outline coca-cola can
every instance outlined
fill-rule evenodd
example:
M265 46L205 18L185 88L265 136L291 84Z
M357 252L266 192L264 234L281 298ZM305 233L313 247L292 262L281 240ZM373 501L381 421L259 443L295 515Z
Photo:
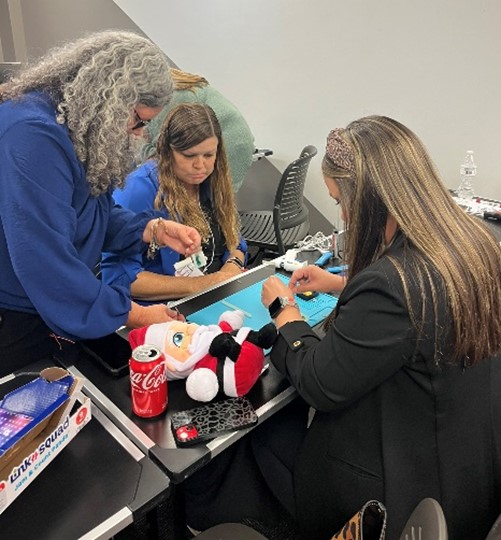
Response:
M166 365L164 356L159 348L153 345L144 344L137 347L133 350L129 363L131 386L132 408L134 413L141 417L153 417L158 415L166 410L168 400L167 389Z

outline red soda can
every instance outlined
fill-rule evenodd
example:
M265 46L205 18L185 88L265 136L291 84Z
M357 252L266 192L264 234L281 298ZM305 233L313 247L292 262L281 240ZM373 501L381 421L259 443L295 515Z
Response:
M144 344L137 347L133 350L129 363L131 384L132 410L135 414L141 417L153 417L158 415L165 411L167 406L167 389L166 366L165 359L160 349L153 345Z

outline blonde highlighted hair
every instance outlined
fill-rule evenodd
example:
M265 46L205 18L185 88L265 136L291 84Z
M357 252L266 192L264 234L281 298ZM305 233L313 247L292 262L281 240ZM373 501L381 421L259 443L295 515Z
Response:
M434 313L439 311L438 299L441 294L447 299L451 317L451 351L440 351L440 337L444 338L443 329L435 327L436 357L446 356L453 361L460 361L467 365L472 365L487 357L497 355L501 349L501 248L491 232L478 219L467 214L457 205L441 181L438 173L425 147L414 133L395 120L381 116L370 116L350 123L341 135L353 151L355 173L339 168L326 153L322 166L324 175L334 180L339 188L342 206L348 218L347 261L350 266L349 277L354 276L378 258L385 249L384 234L388 215L392 215L404 237L409 256L405 270L398 261L392 260L403 285L411 318L419 329L424 325L424 306L421 313L413 313L409 292L411 279L416 282L421 293L423 306L428 302L424 290L430 288ZM439 291L433 276L439 274L446 293Z
M175 68L171 68L171 73L173 80L175 84L175 90L194 90L194 88L200 88L208 85L208 82L203 76L183 71Z

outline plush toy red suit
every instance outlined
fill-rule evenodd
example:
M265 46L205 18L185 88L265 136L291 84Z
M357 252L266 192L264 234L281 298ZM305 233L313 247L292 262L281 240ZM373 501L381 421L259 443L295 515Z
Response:
M242 326L244 314L239 310L223 312L217 325L198 325L194 323L175 321L156 324L134 330L129 333L129 341L133 349L139 345L146 344L155 345L161 349L165 356L167 369L167 379L172 380L186 378L186 389L189 396L194 400L206 402L212 400L220 391L231 398L247 394L260 376L264 362L264 349L270 348L276 337L276 328L271 322L257 331Z

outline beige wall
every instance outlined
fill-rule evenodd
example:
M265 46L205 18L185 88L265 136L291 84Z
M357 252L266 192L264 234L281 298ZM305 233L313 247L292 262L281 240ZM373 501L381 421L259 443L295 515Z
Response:
M297 0L143 0L114 0L182 68L204 74L212 84L241 108L256 134L258 145L274 148L273 160L281 170L307 144L316 144L322 153L326 134L332 128L369 114L384 114L400 120L416 132L428 147L449 188L459 184L459 166L467 149L474 150L478 166L477 193L501 200L501 2L497 0ZM336 212L325 193L318 160L312 163L306 189L308 197L326 216Z
M66 40L74 39L88 32L114 28L127 30L140 31L136 24L111 0L0 0L0 41L4 54L3 61L25 61L26 57L30 59L38 57L46 52L49 48ZM24 39L24 43L15 49L12 44L12 36Z
M24 33L24 29L20 0L0 0L0 62L7 62L24 61L26 57L26 49Z
M350 0L210 0L114 0L0 0L0 54L11 46L5 27L5 15L19 8L22 13L22 28L13 28L17 35L24 33L27 57L37 57L59 41L76 38L85 32L114 27L142 31L160 45L173 62L185 69L200 73L241 109L255 133L257 145L275 150L271 160L281 171L297 155L305 144L315 144L322 154L326 134L332 128L368 114L383 114L392 116L406 124L420 136L428 147L448 187L456 187L459 182L459 166L467 149L474 150L478 168L476 193L501 200L501 2L497 0ZM336 221L336 211L325 194L318 159L311 166L306 189L308 199L322 212Z

